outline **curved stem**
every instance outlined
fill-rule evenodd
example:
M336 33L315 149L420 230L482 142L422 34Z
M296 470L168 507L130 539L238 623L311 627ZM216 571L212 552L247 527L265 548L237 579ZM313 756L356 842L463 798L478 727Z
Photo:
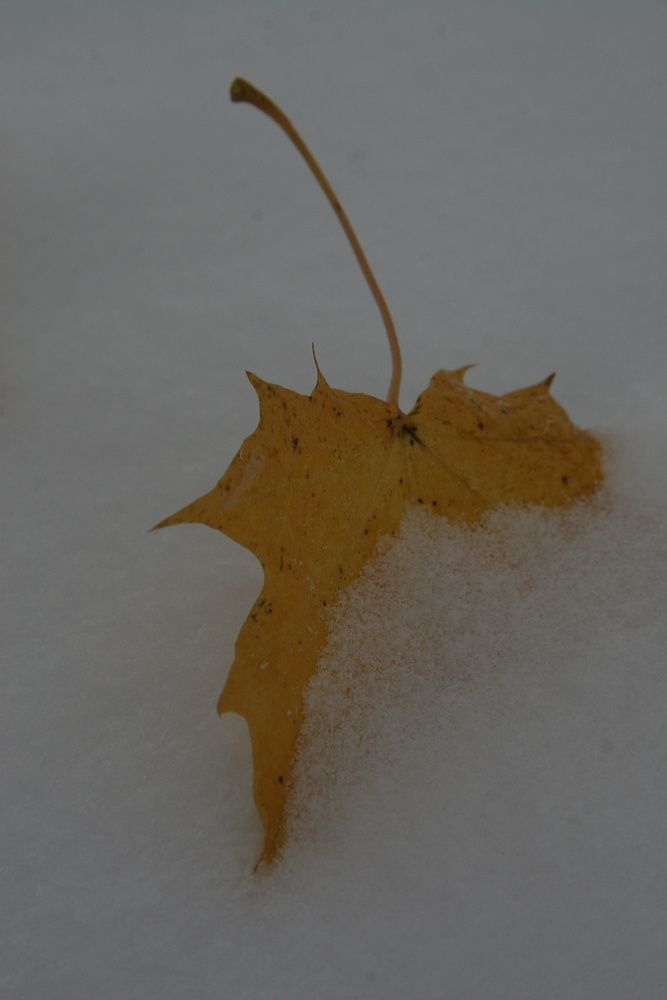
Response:
M392 375L387 396L387 403L397 409L402 371L401 353L394 325L385 300L347 215L338 200L329 182L310 151L293 125L281 109L263 93L242 78L237 78L231 83L230 94L232 101L250 103L271 118L285 133L303 157L328 200L346 235L380 312L390 346L392 365Z

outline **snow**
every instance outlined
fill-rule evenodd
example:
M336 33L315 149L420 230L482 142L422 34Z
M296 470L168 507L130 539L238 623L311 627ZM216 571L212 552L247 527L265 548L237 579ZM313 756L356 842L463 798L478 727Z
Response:
M375 948L392 939L392 958L402 969L378 983L378 994L438 996L436 972L454 996L648 996L664 970L665 758L667 544L664 510L608 501L563 514L501 511L475 530L462 531L422 515L406 525L398 542L375 563L338 609L328 649L307 700L310 714L298 774L292 841L277 884L296 879L304 861L345 855L346 902L352 913L364 913L370 878L385 914L370 936ZM411 955L417 940L424 956L417 969Z
M0 438L2 477L2 915L0 996L13 1000L238 1000L663 997L667 978L665 743L665 477L667 73L665 4L482 2L206 3L6 0L0 44L3 139L0 161ZM385 395L390 359L374 306L327 205L284 138L252 109L228 104L227 83L239 72L269 91L302 129L352 218L394 314L406 361L402 405L408 407L436 369L477 362L470 383L499 393L558 372L553 392L580 425L595 428L607 445L611 485L598 505L563 516L499 513L470 538L415 520L343 603L312 698L311 737L303 752L290 848L273 871L251 875L262 836L250 796L250 756L243 721L214 714L236 634L261 583L256 561L228 539L196 526L149 534L146 528L213 485L256 420L256 401L243 369L304 392L314 384L311 341L331 385ZM332 721L341 680L355 692Z

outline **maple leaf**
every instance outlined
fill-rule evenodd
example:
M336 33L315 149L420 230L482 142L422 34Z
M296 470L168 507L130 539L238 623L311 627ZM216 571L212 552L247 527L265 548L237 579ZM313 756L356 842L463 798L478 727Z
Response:
M377 551L379 539L397 534L406 508L415 505L456 522L474 523L492 508L516 503L558 507L596 492L602 480L600 446L593 436L575 426L550 393L552 376L536 385L497 397L465 386L465 369L437 372L408 415L399 410L400 353L388 327L394 363L388 401L329 387L320 370L311 396L303 395L248 374L260 402L260 421L213 489L158 525L201 523L219 530L247 548L259 559L264 571L264 586L237 638L234 660L217 708L238 713L247 720L252 746L254 796L266 834L260 860L271 861L283 845L285 808L303 716L303 693L315 670L327 636L328 611ZM270 100L243 81L236 80L237 99L250 100L289 130L294 128ZM336 200L335 212L349 224Z

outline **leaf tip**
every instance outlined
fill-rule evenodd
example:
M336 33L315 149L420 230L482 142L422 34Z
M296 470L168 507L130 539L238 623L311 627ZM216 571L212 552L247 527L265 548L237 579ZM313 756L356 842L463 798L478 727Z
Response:
M152 533L161 529L168 526L171 522L172 519L171 516L160 521L147 529L147 533Z
M551 386L557 373L553 372L544 379L539 382L505 394L502 398L507 399L530 399L542 395L549 395Z
M319 365L316 354L314 342L311 342L311 348L316 371L316 383L313 392L324 389L330 388L328 383Z
M328 387L328 383L319 365L315 350L314 342L311 342L311 348L316 371L316 388L324 386Z
M259 394L261 390L267 383L262 379L250 370L246 370L245 374L248 380L252 386L255 391Z
M465 381L465 377L468 371L477 366L475 362L461 367L448 373L451 378L459 381L464 382Z

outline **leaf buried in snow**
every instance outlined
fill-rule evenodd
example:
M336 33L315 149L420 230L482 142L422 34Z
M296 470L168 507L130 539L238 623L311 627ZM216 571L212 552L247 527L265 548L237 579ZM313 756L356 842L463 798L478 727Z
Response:
M327 611L375 553L380 538L397 534L405 510L413 504L458 523L474 523L493 507L516 504L558 507L595 493L602 481L600 445L592 435L576 427L550 394L550 380L500 397L466 387L463 370L437 372L409 415L374 397L332 389L320 374L310 397L249 376L260 400L260 420L215 488L157 526L199 522L219 530L254 553L264 568L264 586L238 636L233 664L219 702L219 712L235 711L247 720L252 744L254 796L266 834L260 861L272 861L283 845L285 808L303 714L303 696L327 636Z

